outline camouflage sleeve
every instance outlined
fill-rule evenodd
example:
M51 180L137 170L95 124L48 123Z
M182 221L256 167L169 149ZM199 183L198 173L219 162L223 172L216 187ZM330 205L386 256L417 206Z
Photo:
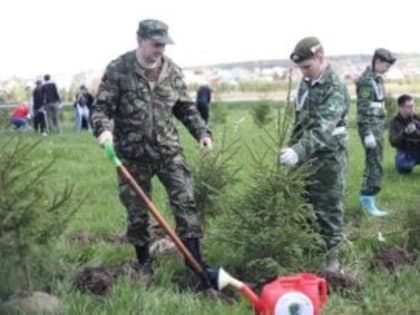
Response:
M172 80L172 84L176 91L178 99L173 109L173 113L178 120L180 120L193 136L195 138L198 140L205 136L211 136L211 131L207 127L205 123L201 117L194 103L188 94L187 87L182 77L181 73L176 74Z
M115 64L112 63L108 65L100 83L96 97L94 102L92 106L92 112L91 116L94 136L98 137L103 131L107 130L111 131L112 127L110 119L111 120L115 113L118 101L119 101L119 96L118 73Z
M364 137L370 134L373 126L372 117L370 114L370 104L374 98L374 91L372 86L370 82L365 80L358 82L356 89L357 97L357 121L360 132Z
M317 112L311 124L308 129L304 131L302 135L296 143L291 147L297 154L300 162L306 161L316 152L330 145L333 140L333 132L337 125L343 118L343 116L347 110L346 96L344 92L338 88L336 88L329 93Z
M289 104L291 109L294 104L293 123L293 125L291 135L287 143L289 147L296 143L299 139L302 133L302 126L299 121L299 115L298 104L299 97L302 93L303 86L300 82L296 90L293 92L294 96L294 102L290 104ZM286 107L286 115L288 109Z

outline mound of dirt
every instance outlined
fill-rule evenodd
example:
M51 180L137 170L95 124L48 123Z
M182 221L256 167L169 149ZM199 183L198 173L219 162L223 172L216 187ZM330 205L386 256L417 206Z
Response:
M139 264L137 262L133 261L126 261L115 267L113 270L114 277L125 276L126 276L133 280L139 280L141 277L141 268Z
M73 280L73 283L75 287L83 292L87 292L99 296L105 296L109 292L112 287L114 279L113 273L109 271L103 267L94 267L86 266L79 269L76 274Z
M126 261L116 267L113 270L114 277L125 276L132 280L132 281L137 283L141 283L141 282L146 284L146 287L150 287L153 283L153 277L151 274L147 274L143 272L141 266L135 261Z
M401 266L407 265L413 262L413 258L411 254L401 247L395 246L381 251L376 254L373 258L371 262L372 267L377 268L384 268L392 272L394 272Z
M330 290L341 292L356 292L361 290L362 286L362 282L356 275L348 273L342 272L323 272L318 275L327 280L328 286Z
M378 253L374 256L371 262L372 267L380 268L384 268L392 272L396 272L399 267L411 264L414 260L413 256L408 252L404 249L398 246L385 249Z
M35 292L24 292L13 295L8 301L0 305L0 314L10 314L16 312L21 312L25 314L41 314L55 314L60 312L61 304L58 298L54 296L44 292L37 291Z
M157 240L151 244L149 251L150 251L150 256L155 257L163 255L174 255L178 254L176 246L172 241L167 238L163 238L158 240Z

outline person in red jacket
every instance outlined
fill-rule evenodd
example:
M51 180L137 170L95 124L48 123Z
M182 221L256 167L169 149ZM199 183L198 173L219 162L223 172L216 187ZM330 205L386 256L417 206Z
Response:
M21 104L12 111L11 120L10 120L12 125L17 129L26 129L26 128L28 124L29 109L27 105L25 104Z

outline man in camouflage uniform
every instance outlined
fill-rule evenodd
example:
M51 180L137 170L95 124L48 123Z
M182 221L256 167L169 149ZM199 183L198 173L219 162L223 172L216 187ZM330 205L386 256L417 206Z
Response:
M203 236L193 194L192 174L185 161L177 130L173 120L173 115L182 122L203 148L212 148L211 134L196 109L188 94L181 70L174 62L164 55L165 45L173 43L168 34L167 24L157 20L144 20L139 23L137 34L138 46L136 50L127 52L111 62L107 67L99 88L92 112L93 131L100 145L113 140L117 152L122 161L149 197L152 193L151 180L155 174L167 190L172 210L175 216L177 233L200 264L205 265L201 256L199 239ZM149 219L147 207L124 180L119 177L119 196L127 211L128 221L127 236L130 242L134 245L139 263L148 274L152 273L151 265L152 261L149 252L149 235L148 231ZM115 124L112 132L111 118Z
M383 216L388 213L377 208L375 202L375 196L380 190L383 171L381 165L383 157L383 134L386 115L386 109L384 105L385 96L385 92L383 80L383 74L395 63L396 59L389 50L380 48L375 50L372 60L372 65L365 70L358 80L356 85L357 99L357 118L359 134L363 145L365 149L365 167L362 185L360 193L360 201L362 206L371 216Z
M282 164L293 165L305 162L313 159L317 170L309 179L310 183L307 188L308 199L314 208L327 251L326 271L335 272L340 269L338 257L338 246L342 240L343 228L343 202L348 161L347 143L348 139L346 128L349 102L347 90L337 75L325 61L323 47L316 37L307 37L298 42L291 56L291 60L297 64L303 75L303 79L299 84L296 102L295 124L289 146L281 151L279 159Z

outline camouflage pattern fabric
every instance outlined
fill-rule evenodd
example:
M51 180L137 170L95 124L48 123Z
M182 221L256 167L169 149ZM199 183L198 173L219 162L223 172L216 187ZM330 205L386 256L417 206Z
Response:
M196 139L211 135L188 94L181 70L167 57L163 58L161 71L153 88L149 82L145 71L136 60L135 51L131 51L114 60L109 64L101 81L92 111L92 120L94 135L99 136L103 131L112 129L112 119L115 146L117 153L141 185L145 192L151 195L150 179L156 174L167 190L180 237L200 237L202 232L196 214L196 210L194 201L191 175L184 160L182 148L174 121L173 116L179 119ZM128 212L128 236L131 242L138 245L142 245L148 240L147 229L148 221L146 209L127 185L120 181L120 197Z
M317 170L309 179L310 184L307 189L308 199L313 206L317 216L321 232L328 250L337 247L342 240L343 226L343 202L345 187L345 178L347 174L348 156L347 147L348 138L346 129L349 100L347 89L329 65L318 80L311 82L304 80L300 83L296 103L296 117L291 139L291 147L298 155L300 163L314 158Z
M167 24L161 21L152 19L147 19L149 20L144 20L140 21L137 33L139 37L150 39L163 44L174 44L173 40L169 37Z
M384 104L385 94L385 90L382 77L375 74L369 66L363 73L357 82L356 88L357 96L357 117L358 129L362 144L365 148L365 167L361 189L361 193L365 195L376 195L380 190L383 172L382 166L383 152L383 136L385 121L387 113ZM370 134L374 136L377 144L376 148L366 148L364 144L364 138Z
M202 232L194 198L193 180L191 172L185 163L183 155L177 155L177 156L159 160L141 160L125 158L121 160L148 196L152 197L152 190L151 179L156 174L168 193L171 209L175 216L176 228L176 232L182 239L191 238L202 238ZM149 221L148 209L122 177L119 177L119 193L120 199L127 210L128 218L127 237L130 243L140 246L147 245L151 239L148 231Z

